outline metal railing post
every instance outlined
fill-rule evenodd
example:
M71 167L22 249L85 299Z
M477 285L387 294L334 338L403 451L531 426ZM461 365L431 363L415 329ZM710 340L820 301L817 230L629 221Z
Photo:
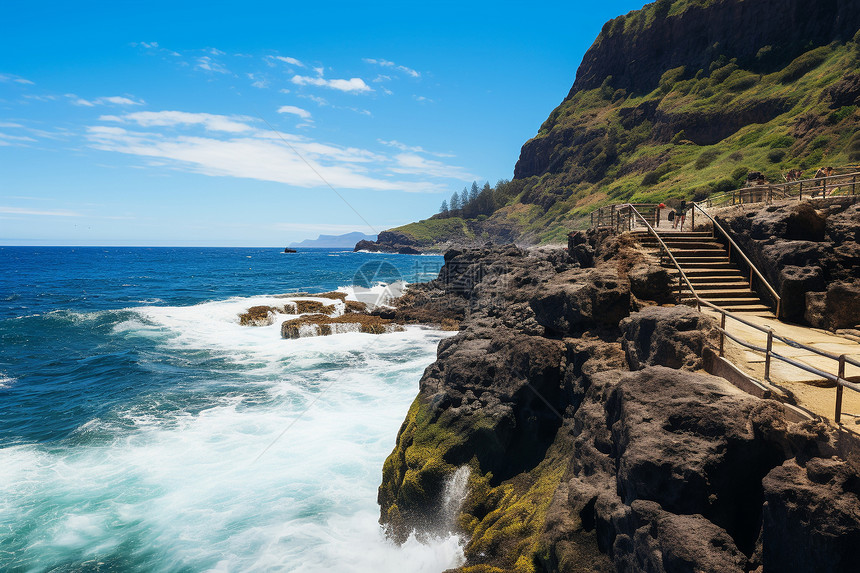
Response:
M803 192L803 183L804 182L800 181L799 186L799 199L802 200Z
M765 369L764 377L766 381L770 382L770 375L771 357L773 341L773 330L769 328L768 331L766 352Z
M721 329L720 333L719 350L719 356L722 357L724 356L725 327L726 323L726 313L721 311L721 323L720 325Z
M844 388L840 382L840 380L844 379L845 373L845 359L846 357L843 353L839 358L839 367L837 379L837 389L835 418L835 422L839 425L841 418L843 391Z
M856 183L857 177L855 174L852 179L852 195L855 195L856 193Z

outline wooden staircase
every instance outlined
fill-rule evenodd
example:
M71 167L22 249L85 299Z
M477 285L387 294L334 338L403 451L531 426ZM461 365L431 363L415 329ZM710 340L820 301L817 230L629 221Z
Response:
M669 249L700 298L731 312L746 312L772 316L771 308L764 304L756 292L751 289L749 277L744 275L730 259L725 247L714 239L710 232L692 232L658 231L660 237ZM631 233L637 241L659 258L662 252L657 240L649 231L637 230ZM682 284L682 304L695 300L686 284ZM666 256L664 262L677 284L678 272Z

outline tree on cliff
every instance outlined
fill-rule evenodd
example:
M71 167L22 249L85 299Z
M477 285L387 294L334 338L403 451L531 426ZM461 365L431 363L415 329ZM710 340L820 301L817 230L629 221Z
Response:
M447 201L443 200L440 209L440 213L448 213L449 210Z
M456 192L454 192L450 200L450 209L455 212L461 208L461 202L460 195Z

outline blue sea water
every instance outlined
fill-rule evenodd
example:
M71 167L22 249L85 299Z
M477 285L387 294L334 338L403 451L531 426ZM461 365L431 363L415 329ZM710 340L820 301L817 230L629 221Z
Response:
M250 328L238 325L238 314L253 305L278 303L274 295L298 292L320 292L402 276L408 283L436 276L442 257L370 254L310 249L287 255L275 249L223 248L68 248L0 247L0 571L440 571L461 563L460 539L451 536L394 547L380 533L376 495L383 466L425 367L434 359L436 346L445 333L412 326L404 332L376 336L354 333L289 340L280 339L279 324Z

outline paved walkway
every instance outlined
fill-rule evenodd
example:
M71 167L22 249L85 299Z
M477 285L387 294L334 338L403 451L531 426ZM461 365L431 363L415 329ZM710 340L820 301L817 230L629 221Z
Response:
M830 420L834 420L836 392L833 384L810 373L777 359L772 359L770 373L771 383L792 394L799 405ZM860 343L823 330L783 323L771 317L744 314L742 318L759 326L772 328L774 333L837 356L843 354L860 361ZM764 380L765 356L761 353L749 350L726 338L726 356L737 366L759 380ZM774 339L773 351L779 354L835 375L838 371L838 362L801 348L794 348ZM846 388L843 394L842 423L849 426L859 422L856 429L860 430L860 393ZM766 334L729 318L725 328L735 336L757 346L766 347ZM846 364L846 379L860 382L860 368ZM713 316L719 322L719 314L713 311L704 311Z

